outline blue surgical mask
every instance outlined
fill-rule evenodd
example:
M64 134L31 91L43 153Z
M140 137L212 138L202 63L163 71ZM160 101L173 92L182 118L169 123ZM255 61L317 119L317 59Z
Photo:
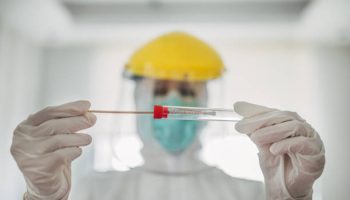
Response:
M183 151L193 143L196 137L198 131L199 125L197 121L187 120L174 120L162 119L152 120L153 131L153 135L155 139L159 142L164 149L171 153L179 153ZM167 97L159 99L155 97L154 104L163 105L186 106L198 106L198 102L195 100L188 101L184 101L177 93L170 93Z

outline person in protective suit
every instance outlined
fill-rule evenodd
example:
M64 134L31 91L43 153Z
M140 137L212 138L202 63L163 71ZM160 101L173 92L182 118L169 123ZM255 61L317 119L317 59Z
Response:
M27 186L23 199L45 199L66 200L72 191L71 200L146 199L192 199L250 200L265 199L312 199L313 183L322 173L325 161L325 153L323 144L318 134L307 122L294 112L282 111L245 102L238 102L234 104L235 111L245 117L234 126L240 132L248 135L258 148L260 165L265 181L265 185L259 182L230 177L217 168L206 165L197 157L201 147L198 137L205 124L197 121L167 120L154 120L150 117L144 116L137 118L138 133L144 145L142 151L145 164L125 172L107 172L93 174L78 185L77 190L71 191L71 162L82 154L81 146L89 145L92 139L89 135L80 133L79 131L93 126L97 117L89 111L90 101L75 101L58 106L48 107L30 116L16 127L14 133L11 152L24 176ZM206 107L207 101L207 82L221 76L223 72L223 64L219 55L208 45L194 36L180 32L173 32L161 36L153 40L133 54L126 66L125 73L136 82L134 96L137 110L150 110L154 104L166 105Z

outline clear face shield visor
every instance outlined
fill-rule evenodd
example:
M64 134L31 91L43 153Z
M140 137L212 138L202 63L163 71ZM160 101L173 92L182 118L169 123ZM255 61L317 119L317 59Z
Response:
M187 138L169 137L173 139L160 139L164 132L169 131L168 125L172 129L176 128L181 132L185 131L180 129L183 126L174 120L170 124L166 125L162 123L152 123L151 116L145 116L147 122L138 120L136 116L132 115L99 115L99 121L93 129L94 136L95 155L94 168L99 171L114 170L126 170L140 165L144 162L143 157L140 152L143 147L148 141L152 140L151 144L147 143L147 145L158 145L162 146L162 150L166 150L164 146L175 152L179 153L192 143L196 138L199 127L193 123L186 125ZM124 79L118 86L117 96L116 94L115 104L107 107L117 110L137 110L141 111L152 110L154 104L182 105L191 106L206 106L207 100L206 82L200 82L190 83L188 82L145 79L129 80ZM184 141L179 145L170 145L169 140ZM154 128L157 127L159 141L155 140ZM163 141L160 144L159 140Z

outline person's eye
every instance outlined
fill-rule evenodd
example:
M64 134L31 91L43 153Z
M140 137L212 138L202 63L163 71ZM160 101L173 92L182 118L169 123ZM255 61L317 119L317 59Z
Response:
M181 96L186 97L194 97L195 95L195 91L193 89L185 87L180 87L178 90L181 95Z

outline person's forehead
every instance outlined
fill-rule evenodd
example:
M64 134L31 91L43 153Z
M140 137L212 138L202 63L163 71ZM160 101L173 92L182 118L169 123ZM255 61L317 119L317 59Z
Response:
M205 86L205 82L193 82L183 81L165 80L154 80L154 86L157 87L187 87L194 88L198 87Z

